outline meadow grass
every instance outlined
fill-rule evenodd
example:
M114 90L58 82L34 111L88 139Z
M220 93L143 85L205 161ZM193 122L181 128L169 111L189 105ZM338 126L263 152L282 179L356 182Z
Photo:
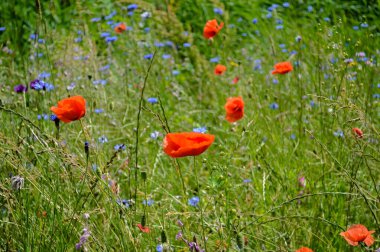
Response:
M379 21L371 15L353 11L349 17L343 15L339 6L329 2L290 3L289 7L262 1L139 1L135 10L129 1L100 1L95 4L77 1L65 11L54 11L59 5L53 2L24 23L32 24L34 29L18 38L23 44L12 44L17 33L18 21L1 24L6 29L0 32L2 48L0 63L0 128L0 247L2 251L75 251L76 245L85 251L198 251L187 243L194 242L202 249L209 251L294 251L303 246L319 251L374 251L378 248L380 193L379 117L380 113L379 40ZM215 135L215 141L208 150L199 156L173 159L162 151L163 139L168 132L190 132L199 127L206 127L207 133ZM86 99L86 115L78 121L57 124L50 119L50 108L63 98L80 95ZM350 247L339 233L358 222L375 231L375 245ZM226 122L224 106L228 97L242 96L245 104L244 117L236 123ZM226 24L214 39L208 40L202 36L204 24L214 18ZM283 75L271 75L274 63L290 61L294 67L293 71ZM32 90L28 84L37 78L55 86L50 90ZM49 12L57 21L62 14L70 24L56 26L49 23ZM217 63L228 66L224 75L214 75L214 68ZM123 21L128 29L120 34L115 34L113 26ZM29 86L28 92L16 93L13 89L18 83ZM351 131L358 127L365 133L361 139ZM137 224L149 227L150 233L141 232ZM214 7L221 8L223 14L214 11ZM239 77L239 81L233 85L234 77Z

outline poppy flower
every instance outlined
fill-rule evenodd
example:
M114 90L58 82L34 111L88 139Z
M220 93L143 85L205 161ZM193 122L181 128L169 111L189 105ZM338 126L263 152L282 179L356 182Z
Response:
M142 232L146 233L150 233L150 228L146 226L144 226L141 224L137 224L137 226Z
M199 133L193 132L184 132L182 133L168 133L165 137L163 143L163 149L166 154L174 158L189 156L195 156L199 155L208 149L213 142L214 142L215 136L210 134Z
M221 75L227 70L226 66L219 64L217 64L214 70L214 73L217 75Z
M370 235L376 231L368 231L368 229L363 225L359 224L355 224L348 228L349 229L345 232L341 232L340 235L344 237L344 238L348 243L350 245L354 246L358 246L359 242L364 242L367 246L371 246L374 242L374 238Z
M118 24L116 27L115 25L114 31L119 34L126 30L126 25L123 23Z
M58 117L58 119L66 123L68 123L72 121L78 120L84 116L86 112L86 110L85 106L86 102L84 98L81 96L75 96L60 100L57 107L53 106L49 109Z
M293 68L290 62L282 62L275 64L274 69L276 69L272 71L272 74L285 74L293 70Z
M240 79L237 75L233 80L232 83L233 84L237 84Z
M226 120L232 123L242 118L244 114L244 103L241 97L230 97L232 98L228 98L226 103L224 107L226 111Z
M218 34L219 31L223 28L224 24L222 21L219 26L216 19L212 19L214 20L208 20L204 28L203 35L206 39L211 39Z
M362 138L363 136L363 131L361 129L357 128L353 128L352 130L355 135L359 138Z
M300 249L296 250L296 252L313 252L313 250L309 248L305 247L301 247Z

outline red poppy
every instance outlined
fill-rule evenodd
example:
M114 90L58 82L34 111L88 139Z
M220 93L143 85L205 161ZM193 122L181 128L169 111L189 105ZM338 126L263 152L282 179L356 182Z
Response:
M227 70L226 66L219 64L217 64L214 70L214 73L217 75L221 75Z
M216 19L212 19L214 20L207 21L207 22L204 28L203 35L206 39L211 39L218 34L219 31L223 28L224 24L222 21L219 26Z
M274 69L276 69L272 71L272 74L285 74L293 70L293 68L290 62L282 62L275 64Z
M60 100L57 107L53 106L50 109L60 120L66 123L68 123L72 121L78 120L84 116L86 112L86 110L85 106L86 102L84 98L81 96L74 96L64 99Z
M237 75L233 80L232 83L233 84L237 84L240 79Z
M371 246L374 242L374 238L370 235L376 231L368 231L368 229L363 225L359 224L355 224L348 228L349 229L345 232L341 232L340 235L344 237L344 238L348 243L350 245L354 246L358 246L359 242L364 242L367 246Z
M354 134L357 134L355 135L359 138L362 138L363 136L363 131L361 129L357 128L353 128L352 130Z
M224 107L226 111L226 120L232 123L242 118L244 114L244 103L242 99L242 97L231 97L233 98L228 98L226 103Z
M115 26L114 31L115 29L115 32L120 34L121 33L126 30L126 25L123 23L118 24L120 25Z
M146 233L150 233L150 228L146 226L144 226L141 224L137 224L137 226L142 232Z
M166 154L174 158L189 156L195 156L199 155L208 149L210 145L214 142L215 137L214 135L192 132L185 132L181 133L168 133L165 137L163 143L163 149Z
M299 249L295 251L297 252L313 252L313 250L307 247L302 247Z

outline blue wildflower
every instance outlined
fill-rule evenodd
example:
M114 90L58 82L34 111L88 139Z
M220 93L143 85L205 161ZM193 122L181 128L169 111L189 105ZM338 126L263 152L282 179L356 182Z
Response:
M151 133L150 136L151 139L156 140L160 135L161 134L157 131L155 131Z
M101 84L102 85L106 85L107 84L107 80L102 80L104 79L100 80L94 80L93 83L95 85Z
M368 28L368 24L367 23L363 23L359 26L363 28Z
M107 16L105 16L105 20L107 20L113 18L117 13L118 12L114 11Z
M136 4L131 4L127 6L127 10L129 11L133 11L137 9L138 7L138 5Z
M154 200L150 199L146 200L143 200L143 205L152 206L154 204Z
M354 31L355 30L359 30L359 26L353 26Z
M286 46L286 44L279 44L280 49L281 48L285 48Z
M380 99L380 94L373 94L373 98L376 99Z
M6 27L0 27L0 31L5 31L6 29Z
M107 137L103 135L104 136L99 137L98 140L99 142L103 144L103 143L107 143L108 141Z
M312 99L310 102L310 106L313 107L317 106L316 105L314 101Z
M203 127L193 128L193 132L199 133L203 133L207 132L207 129L204 125Z
M276 28L276 30L282 30L283 29L283 25L277 25Z
M327 22L330 22L331 21L329 17L324 17L323 20Z
M43 39L38 39L38 43L43 44L45 43L45 40Z
M191 43L184 43L183 46L184 47L186 48L191 47Z
M110 68L110 64L109 66L108 64L104 66L99 69L99 71L105 71L109 69Z
M274 78L273 77L272 83L276 85L277 84L279 83L278 79Z
M290 138L293 140L297 139L296 138L296 135L295 134L291 134Z
M59 120L55 114L51 114L50 116L50 120L53 121Z
M276 20L276 24L283 24L283 21L282 20L277 18Z
M104 38L102 37L106 37L110 36L110 33L108 32L103 32L100 34L100 37Z
M72 82L69 86L68 85L66 89L69 91L73 90L75 88L76 84L75 82Z
M112 36L110 37L106 37L105 40L108 44L109 43L116 41L118 39L117 36Z
M344 136L344 134L342 130L338 130L333 133L334 135L334 136L343 138Z
M158 103L158 99L154 97L149 97L151 98L147 98L147 101L152 104L154 104Z
M266 16L267 20L268 19L272 18L272 13L268 13Z
M223 10L219 8L216 7L212 10L214 10L214 13L219 15L223 15Z
M50 77L52 75L50 73L43 71L45 72L40 73L38 76L39 79L45 79Z
M154 44L154 46L158 47L161 48L159 47L163 47L166 45L164 43L155 41Z
M199 201L200 200L198 196L195 196L193 197L188 200L188 204L191 206L196 207L198 205Z
M258 20L257 18L254 18L252 21L253 24L257 24Z
M283 5L284 9L285 8L291 7L290 6L289 2L284 2Z
M82 38L80 37L78 37L74 39L75 44L76 43L78 43L82 42Z
M312 12L313 10L313 8L310 4L307 8L308 12Z
M215 58L211 58L210 61L210 62L215 63L219 62L220 58L219 57L213 57Z
M95 17L96 18L92 18L91 21L92 22L98 22L102 19L101 18Z
M147 33L151 32L150 31L150 29L151 28L148 27L144 28L144 32Z
M156 250L158 252L163 252L164 250L164 248L162 244L158 244L160 245L157 245Z
M177 70L173 70L172 72L173 76L176 76L180 74L180 71Z
M270 109L276 110L280 107L279 106L278 104L274 102L275 103L270 104L269 108L270 106Z
M244 179L243 182L245 183L249 183L253 181L250 179Z
M175 44L171 41L166 41L165 44L165 46L169 47L173 47L174 45Z
M144 55L144 59L152 59L153 58L153 54L146 54L148 55Z
M126 148L125 144L118 144L114 146L114 150L117 151L125 150Z
M170 59L171 57L171 55L169 54L163 54L162 57L164 59Z
M35 40L38 36L38 34L31 34L29 38L32 40Z
M105 111L103 109L99 108L98 108L93 111L97 114L103 113Z

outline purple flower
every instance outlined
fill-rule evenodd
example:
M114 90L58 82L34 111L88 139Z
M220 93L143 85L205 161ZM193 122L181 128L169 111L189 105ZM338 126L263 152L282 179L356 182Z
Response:
M84 245L87 241L90 236L90 233L88 229L84 227L83 232L82 236L81 236L79 241L75 246L77 250L80 250Z
M176 240L180 240L183 236L182 231L179 231L176 235ZM183 225L183 224L182 223L182 225Z
M101 18L95 17L96 18L92 18L91 21L92 22L98 22L102 19Z
M126 149L126 148L125 144L118 144L114 146L114 150L117 151L121 151Z
M298 183L300 187L306 187L306 180L304 176L302 176L298 178Z
M244 179L243 182L245 183L249 183L253 181L250 179Z
M188 204L191 206L197 207L196 206L198 205L199 201L200 200L198 196L195 196L193 197L188 200Z
M150 136L151 139L155 140L160 136L160 132L156 131L155 131L151 133Z
M223 15L223 10L219 8L215 7L214 9L214 13L219 15Z
M28 88L28 87L21 84L18 85L17 84L14 88L14 91L17 93L22 93L27 92Z
M181 220L177 220L177 224L179 227L183 227L184 225Z
M154 200L150 199L146 200L143 200L143 205L152 206L154 204Z

